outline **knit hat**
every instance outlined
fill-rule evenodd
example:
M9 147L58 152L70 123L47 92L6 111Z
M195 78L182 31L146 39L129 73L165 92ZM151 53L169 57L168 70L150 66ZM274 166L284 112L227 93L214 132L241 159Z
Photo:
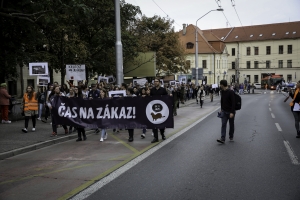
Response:
M8 85L5 83L1 83L0 86L2 87L6 87Z

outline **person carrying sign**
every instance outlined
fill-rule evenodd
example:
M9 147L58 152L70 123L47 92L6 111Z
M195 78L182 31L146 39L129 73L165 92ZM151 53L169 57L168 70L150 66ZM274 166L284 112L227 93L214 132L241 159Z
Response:
M155 78L154 82L154 86L151 90L150 92L150 96L151 96L168 95L168 94L165 88L164 88L160 86L160 80L157 78ZM154 139L150 142L153 143L160 141L158 139L158 129L153 129ZM160 129L161 137L162 135L162 140L165 140L166 138L164 134L165 130L164 128L162 129ZM171 94L169 95L171 96L173 95Z

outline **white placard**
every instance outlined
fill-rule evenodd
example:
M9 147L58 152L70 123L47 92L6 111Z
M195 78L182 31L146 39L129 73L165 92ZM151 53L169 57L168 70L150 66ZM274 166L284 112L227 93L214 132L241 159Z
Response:
M106 77L108 80L107 79L108 83L114 83L116 80L116 78L111 75L112 76L108 76Z
M29 74L30 76L37 75L48 75L49 71L48 73L48 63L46 62L42 62L38 63L29 63Z
M107 83L109 83L109 78L107 77L99 76L98 79L98 83L102 82L100 81Z
M169 83L171 86L175 86L176 85L176 81L169 81Z
M212 88L217 88L218 86L218 84L212 84Z
M85 80L86 78L86 74L85 65L66 65L66 80Z
M294 106L293 111L298 111L299 112L300 111L300 107L299 103L294 103Z
M145 85L147 83L147 79L145 78L141 78L143 79L133 79L133 85L139 84L137 85Z
M116 91L109 91L108 93L110 98L111 97L125 97L126 95L126 91L124 90L118 90Z
M47 86L50 81L50 77L44 76L37 76L37 86Z

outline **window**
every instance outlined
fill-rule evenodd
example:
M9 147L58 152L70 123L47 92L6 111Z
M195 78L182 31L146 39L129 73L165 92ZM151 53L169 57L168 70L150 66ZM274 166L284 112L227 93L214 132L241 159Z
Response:
M279 45L279 54L283 54L283 45Z
M251 51L250 47L247 47L247 55L251 55Z
M278 60L278 68L283 68L283 60Z
M232 48L232 56L235 56L235 48Z
M293 75L289 74L287 76L287 82L293 81L292 80L292 76Z
M186 48L189 49L193 49L194 45L193 43L189 42L186 44Z
M259 55L259 48L258 47L254 47L255 54L254 52L255 55Z
M292 60L287 60L287 68L292 68Z
M258 75L254 75L254 82L257 83L258 83Z
M235 62L232 62L232 69L235 69Z
M257 69L259 68L259 65L258 61L254 61L254 68Z
M202 66L203 68L207 68L207 61L206 60L202 60Z
M238 36L235 36L235 38L238 38Z
M261 37L263 34L258 35Z
M251 67L251 62L249 61L247 61L247 69L250 69Z
M268 59L266 62L266 68L270 68L270 61Z
M286 32L287 36L289 33L290 32Z
M294 31L293 34L296 34L296 31Z
M250 37L253 37L253 35L250 35Z
M292 45L288 45L288 54L292 54Z
M266 55L270 55L271 53L271 46L266 46Z
M276 34L277 33L272 33L272 36L275 36Z

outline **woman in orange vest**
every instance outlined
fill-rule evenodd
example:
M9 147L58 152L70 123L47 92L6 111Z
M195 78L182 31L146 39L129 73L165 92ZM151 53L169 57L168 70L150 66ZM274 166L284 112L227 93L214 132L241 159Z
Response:
M299 80L296 86L296 90L294 94L291 91L289 94L291 98L293 98L292 102L290 102L291 110L293 114L295 121L295 126L297 133L297 134L296 138L300 138L300 130L299 126L300 114L300 110L299 106L300 102L300 82Z
M33 125L32 131L35 131L36 120L36 116L38 113L38 96L34 91L33 87L32 86L28 86L26 90L26 93L24 94L21 109L23 110L25 117L25 128L22 129L22 132L26 133L28 132L27 127L28 129L28 123L31 116Z

